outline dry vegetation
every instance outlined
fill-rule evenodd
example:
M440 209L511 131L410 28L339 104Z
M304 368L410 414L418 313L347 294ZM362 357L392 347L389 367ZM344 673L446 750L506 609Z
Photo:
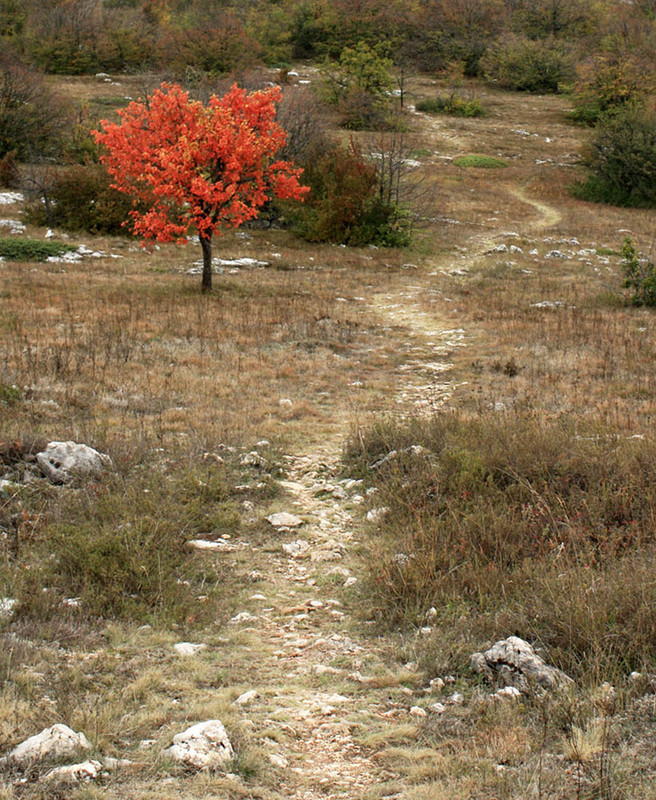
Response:
M274 686L285 677L256 632L224 625L253 589L252 570L265 573L269 593L290 589L263 515L279 505L286 453L316 453L317 463L352 430L351 468L371 479L367 465L391 449L420 443L441 455L439 439L451 442L441 463L412 461L375 475L379 504L393 507L393 523L369 527L360 555L375 571L366 591L341 595L356 621L349 633L370 643L360 668L377 670L377 682L359 691L357 709L344 718L380 771L376 785L349 796L425 800L480 798L654 798L654 705L645 685L628 682L630 669L654 669L653 519L654 311L630 307L621 297L619 251L627 231L645 249L653 237L654 212L589 205L569 197L585 132L566 122L567 100L487 91L477 91L487 115L476 119L410 116L408 141L438 208L407 251L310 246L279 230L230 233L217 242L217 256L255 258L269 264L217 275L214 294L201 296L198 276L184 274L201 253L194 245L143 252L128 240L73 235L71 240L121 257L86 258L78 263L0 264L0 457L11 466L11 442L74 439L111 454L117 474L103 483L60 489L32 485L0 495L0 581L21 603L14 619L0 620L0 752L58 720L85 731L100 752L134 759L136 766L95 786L54 789L7 774L0 780L1 798L287 798L299 788L263 755L267 739L291 746L295 735L260 708L249 723L230 703L246 688ZM525 697L519 704L490 703L467 667L468 654L511 632L538 639L583 688L570 697ZM236 780L219 775L187 775L160 755L184 723L211 717L223 719L237 745ZM407 707L422 701L425 681L452 672L467 701L445 714L408 725ZM122 530L142 532L134 559L149 571L158 557L170 559L151 581L137 584L135 604L123 603L107 587L135 578ZM229 536L236 548L217 565L187 554L187 538ZM106 544L118 570L84 575L79 557L92 536ZM510 462L523 515L487 481L496 468L508 477ZM264 437L272 443L265 471L240 465L238 456ZM468 153L504 158L510 166L493 170L458 167L451 159ZM183 660L171 654L172 643L186 639L211 645L202 659ZM61 79L77 100L99 94L92 79ZM395 553L420 554L410 575L389 566ZM363 624L371 614L389 621L382 645ZM440 612L432 634L414 636L431 604ZM415 98L434 96L438 85L422 78L410 85ZM337 579L318 564L317 583L338 596ZM440 528L438 500L443 489L448 513L461 524ZM505 523L516 526L518 540L496 547ZM608 704L597 687L615 681L619 698ZM299 581L293 603L306 602L310 589ZM454 567L467 573L462 580L438 581ZM317 690L326 688L319 678L293 678ZM398 673L403 661L418 661L419 672ZM343 677L329 691L354 691ZM618 516L600 528L601 508ZM352 654L333 664L351 672ZM72 595L82 598L82 606L60 605ZM452 412L432 421L425 409ZM42 238L46 230L28 228L27 235ZM388 631L403 622L401 637Z

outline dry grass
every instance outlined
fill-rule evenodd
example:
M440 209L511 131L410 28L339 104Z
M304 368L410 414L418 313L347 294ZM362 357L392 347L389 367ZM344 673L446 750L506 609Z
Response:
M142 474L156 465L166 477L162 516L196 530L209 525L216 536L227 524L236 543L248 540L261 547L259 568L267 571L273 546L259 521L245 521L240 501L252 498L261 514L275 492L272 473L263 489L236 496L234 484L260 480L231 466L219 478L226 498L207 500L202 454L226 444L249 450L262 437L273 441L277 469L281 449L306 452L342 438L349 424L361 428L392 409L412 414L397 394L419 373L426 392L444 381L454 393L448 404L482 420L532 418L545 427L566 417L572 430L651 436L655 392L652 312L625 306L619 296L618 251L626 229L643 246L652 240L654 212L619 210L582 203L569 197L566 186L579 177L578 155L585 132L566 123L566 99L513 95L484 88L478 93L488 113L484 119L410 118L410 141L436 205L409 252L307 246L280 231L228 234L217 243L217 256L253 256L271 265L217 276L215 294L201 297L198 278L184 273L201 255L193 246L141 252L129 240L71 237L123 258L89 258L79 264L0 264L0 388L16 386L19 393L0 393L0 441L32 437L80 440L110 452L120 471L111 492L115 506L149 487ZM252 553L238 550L224 563L225 594L213 622L158 622L150 631L133 622L68 615L2 623L0 751L58 720L84 729L102 753L132 758L144 767L107 778L103 785L62 790L61 798L275 798L290 787L266 762L259 743L279 729L261 715L250 728L230 705L239 687L268 683L281 665L265 660L244 680L244 666L262 643L258 631L234 631L225 639L224 622L251 585ZM437 668L454 669L468 696L465 705L416 725L357 721L358 742L378 753L382 779L373 796L398 793L404 800L653 797L653 701L621 682L620 672L604 674L608 661L589 673L590 685L617 678L621 697L610 720L610 774L600 769L598 710L591 695L547 705L534 697L514 706L483 701L463 664L473 649L528 617L516 612L468 614L456 598L444 610L441 635L409 642L409 655L432 676ZM649 558L584 581L580 564L563 578L562 561L536 575L527 565L517 578L531 586L527 633L552 635L577 647L608 632L602 611L611 603L649 636ZM211 775L189 776L160 757L172 735L190 721L219 715L238 745L237 780ZM77 486L74 504L53 492L26 497L29 516L21 529L22 555L46 556L50 525L93 518L93 498ZM111 114L113 98L139 94L143 79L123 78L119 87L84 78L55 80L68 96ZM396 664L356 691L363 710L370 692L399 692L405 678ZM0 786L1 800L37 800L60 796L37 784L16 786L7 778ZM503 158L511 165L503 170L463 170L450 160L473 152ZM172 653L173 642L194 637L212 645L201 657L187 662ZM5 541L0 571L9 590L18 587L17 566ZM446 344L433 332L464 328L465 347ZM417 78L410 87L418 98L435 95L436 82ZM565 593L574 612L565 623L553 610ZM439 356L450 370L425 378L424 366ZM520 246L523 252L488 253L500 244ZM648 646L639 655L645 668L654 662ZM552 249L568 251L569 259L546 258ZM425 595L412 606L417 615L426 611ZM155 739L151 748L139 749L143 739ZM351 655L338 665L350 671Z

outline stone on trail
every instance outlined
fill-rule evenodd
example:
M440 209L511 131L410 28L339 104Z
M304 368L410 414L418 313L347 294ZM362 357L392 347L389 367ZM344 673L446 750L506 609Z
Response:
M504 640L497 641L487 652L472 654L470 665L474 671L483 674L492 681L505 687L512 686L523 692L536 685L544 689L557 688L573 684L573 680L560 670L545 663L529 643L516 636L511 636Z
M95 780L101 776L103 769L101 762L94 760L88 760L80 763L53 768L44 777L45 781L68 783L83 782L87 782Z
M249 690L238 697L233 703L233 705L240 706L245 706L249 704L254 700L259 697L259 693L255 690Z
M268 516L266 519L271 525L277 528L292 528L299 527L303 524L303 520L297 516L286 512L279 512Z
M29 738L14 748L7 756L0 760L0 764L26 765L43 761L49 759L58 759L67 758L80 752L91 749L91 744L83 733L77 733L64 724L58 723Z
M205 649L206 649L207 645L203 643L178 642L174 645L174 649L178 655L187 657L188 656L193 656Z
M192 726L183 732L174 736L172 745L163 752L182 764L200 769L219 769L225 766L234 756L234 751L224 726L220 720L209 720Z
M64 484L69 483L77 476L92 478L98 478L107 470L113 467L111 459L108 455L101 453L86 445L70 441L64 442L54 441L49 443L43 451L36 454L36 460L44 475L54 484Z
M294 558L300 558L311 548L307 541L299 539L293 542L283 544L282 547L283 551Z

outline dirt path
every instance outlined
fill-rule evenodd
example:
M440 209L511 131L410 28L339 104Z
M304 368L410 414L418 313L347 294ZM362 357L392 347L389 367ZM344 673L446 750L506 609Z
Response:
M278 776L277 797L295 800L349 800L404 797L406 793L393 770L386 767L386 747L412 747L416 739L417 723L426 713L428 687L419 684L414 663L401 664L399 643L370 636L358 610L360 504L360 486L339 479L341 440L335 437L314 451L288 457L287 472L280 509L299 516L304 522L296 528L279 531L270 547L245 554L244 561L258 576L248 603L231 627L231 645L248 660L249 687L258 693L241 711L252 726L254 740L262 742ZM425 272L411 285L401 281L392 292L375 294L368 301L383 322L402 334L405 359L397 369L397 385L389 388L400 413L430 412L448 403L456 387L452 374L452 354L469 344L468 333L450 318L437 318L420 303L432 279ZM529 196L524 188L508 186L509 194L534 208L540 217L530 222L531 232L559 224L560 211ZM482 256L490 244L475 233L469 242L469 257L463 264L465 270ZM433 697L430 702L448 702L447 697Z
M508 190L511 195L535 208L541 216L536 220L531 221L531 227L533 231L540 230L557 225L562 219L562 215L560 211L554 207L530 197L527 193L525 187L509 187Z

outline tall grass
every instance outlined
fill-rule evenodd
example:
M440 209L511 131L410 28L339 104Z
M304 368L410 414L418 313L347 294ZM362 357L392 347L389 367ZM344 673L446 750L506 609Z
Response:
M375 504L389 509L368 536L368 592L373 607L390 620L421 623L422 613L434 605L444 621L458 619L459 628L470 626L484 639L518 635L544 643L560 667L577 676L596 674L602 664L609 672L637 670L656 654L656 627L651 610L656 602L656 585L651 577L653 547L656 540L656 449L651 441L625 438L608 433L582 433L566 423L541 421L533 416L484 414L472 417L452 414L404 423L383 423L353 438L346 454L353 468L376 488ZM373 470L370 466L391 450L398 454Z

